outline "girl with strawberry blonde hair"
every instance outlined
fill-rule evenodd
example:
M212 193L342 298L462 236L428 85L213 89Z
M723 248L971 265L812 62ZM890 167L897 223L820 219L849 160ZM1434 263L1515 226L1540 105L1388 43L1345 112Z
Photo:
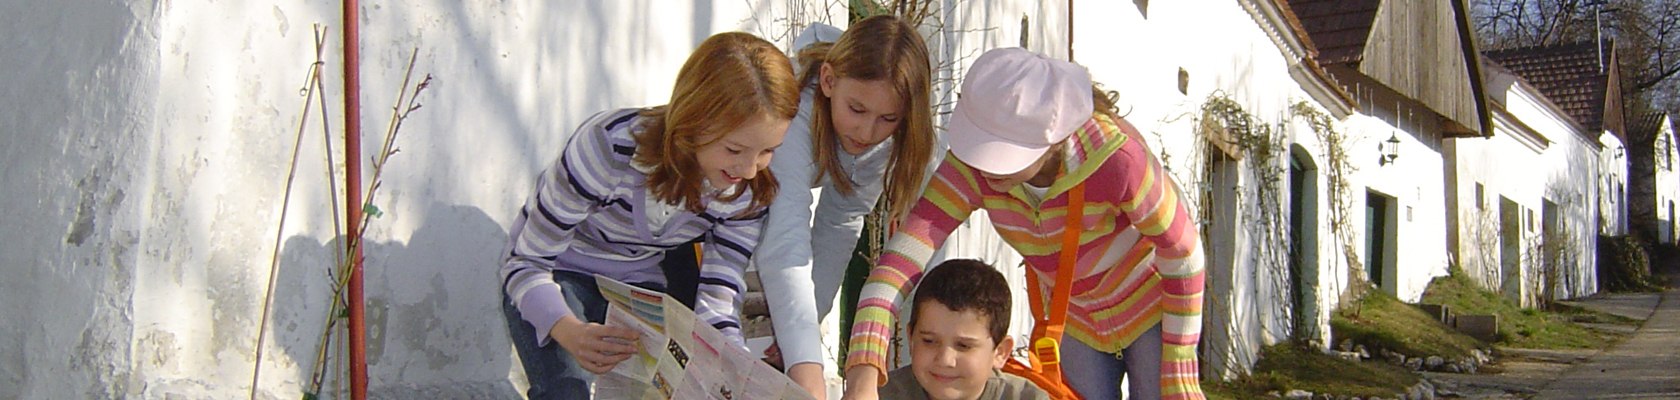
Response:
M627 328L603 325L607 305L596 285L596 275L663 292L667 284L660 265L666 251L698 240L704 255L700 261L696 316L741 344L738 303L743 287L743 271L758 245L768 205L779 186L767 167L797 109L799 89L786 56L768 42L747 33L722 33L707 38L690 56L679 72L669 104L655 107L608 110L589 118L570 138L553 164L542 174L511 230L511 244L500 273L504 295L503 312L530 384L530 399L588 399L594 375L607 372L637 352L637 333Z

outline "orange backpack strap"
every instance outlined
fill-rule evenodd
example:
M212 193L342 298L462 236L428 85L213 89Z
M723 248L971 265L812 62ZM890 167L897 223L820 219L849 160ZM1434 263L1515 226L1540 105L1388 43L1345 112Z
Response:
M1068 211L1064 227L1062 247L1056 269L1056 282L1051 288L1049 305L1044 305L1036 272L1028 271L1027 275L1028 285L1033 289L1028 297L1035 320L1030 353L1031 367L1014 361L1004 367L1005 371L1025 377L1047 391L1053 399L1075 399L1079 398L1065 385L1060 372L1060 344L1065 328L1066 314L1070 298L1073 278L1077 265L1080 234L1082 230L1085 185L1082 181L1068 191Z
M1016 359L1010 358L1002 370L1007 373L1022 377L1046 392L1051 400L1080 400L1079 396L1069 387L1059 379L1053 381L1049 378Z

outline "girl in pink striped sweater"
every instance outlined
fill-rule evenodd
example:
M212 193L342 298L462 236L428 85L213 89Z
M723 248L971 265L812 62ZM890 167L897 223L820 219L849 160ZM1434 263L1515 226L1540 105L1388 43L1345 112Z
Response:
M927 262L953 231L976 210L986 209L999 235L1025 257L1029 273L1039 275L1033 295L1049 298L1058 268L1075 267L1060 355L1063 379L1080 396L1090 399L1120 399L1120 378L1130 375L1129 398L1201 399L1196 352L1201 326L1203 261L1198 232L1183 197L1134 127L1115 114L1112 100L1096 89L1083 67L1013 48L991 50L976 60L962 84L962 95L947 126L951 151L873 268L858 305L846 370L848 399L870 399L883 381L896 311L923 273ZM1063 230L1070 216L1068 190L1079 184L1086 185L1075 266L1057 265Z

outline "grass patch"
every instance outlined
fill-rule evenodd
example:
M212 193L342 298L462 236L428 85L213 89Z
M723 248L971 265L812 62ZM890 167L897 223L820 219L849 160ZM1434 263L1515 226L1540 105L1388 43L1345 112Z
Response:
M1271 392L1286 393L1297 388L1319 394L1331 394L1340 397L1357 396L1365 398L1376 397L1392 398L1418 382L1418 376L1410 371L1383 362L1353 362L1332 357L1318 350L1304 348L1293 344L1285 343L1264 348L1253 374L1230 382L1204 381L1203 389L1209 399L1249 399L1260 398Z
M1339 345L1343 340L1350 339L1355 343L1364 344L1375 357L1379 349L1387 349L1412 357L1440 356L1449 360L1462 359L1471 356L1472 351L1482 346L1480 342L1445 325L1413 306L1402 302L1387 293L1372 290L1350 307L1344 307L1332 316L1331 322L1334 345Z
M1495 343L1510 347L1544 349L1593 349L1602 348L1618 337L1569 322L1575 315L1599 313L1578 309L1574 311L1555 314L1520 307L1503 296L1485 289L1474 283L1457 271L1448 275L1434 279L1427 288L1423 296L1425 302L1448 305L1456 314L1493 314L1498 316L1499 333ZM1614 320L1621 317L1603 315L1590 317Z

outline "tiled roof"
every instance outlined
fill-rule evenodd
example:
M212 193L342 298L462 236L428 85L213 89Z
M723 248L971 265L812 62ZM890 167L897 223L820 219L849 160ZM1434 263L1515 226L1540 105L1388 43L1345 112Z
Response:
M1630 122L1628 126L1629 134L1629 138L1652 138L1660 129L1664 113L1660 112L1649 112L1642 115L1635 116Z
M1609 63L1599 63L1600 52L1591 41L1562 45L1521 47L1483 52L1485 56L1520 76L1561 108L1590 132L1603 130L1607 93L1609 89L1609 70L1600 67Z
M1325 65L1356 63L1360 61L1377 12L1381 4L1381 0L1289 0L1288 4L1318 49L1317 61Z

